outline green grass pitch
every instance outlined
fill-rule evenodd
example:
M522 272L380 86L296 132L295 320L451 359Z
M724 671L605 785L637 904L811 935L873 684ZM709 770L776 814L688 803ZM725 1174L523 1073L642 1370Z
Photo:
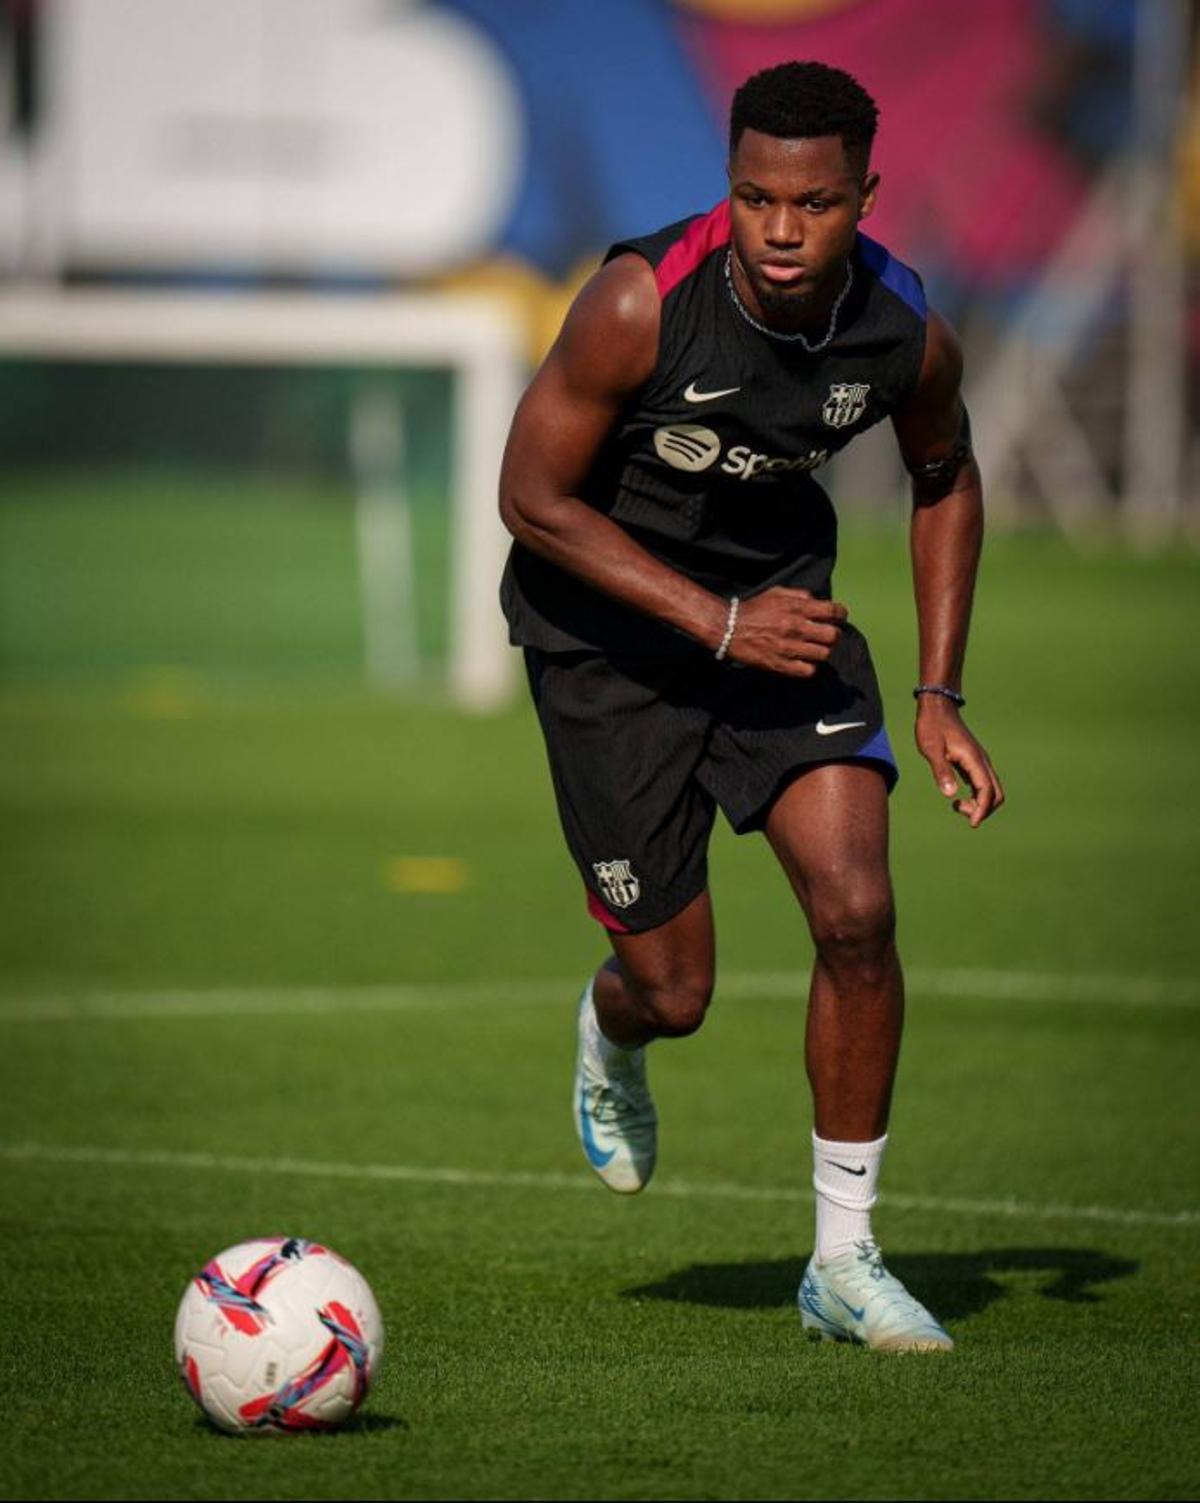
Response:
M609 1195L584 1168L568 1116L574 993L603 949L559 840L537 732L525 705L486 720L368 697L356 685L352 551L345 512L314 502L238 520L238 566L209 597L196 581L228 555L230 518L114 513L111 528L44 500L0 506L0 832L0 1160L4 1342L0 1493L6 1497L1187 1498L1197 1493L1199 925L1197 921L1200 569L1195 558L1078 554L1048 539L997 539L986 556L968 677L969 715L1007 779L1010 806L974 835L945 810L909 739L913 630L902 535L850 534L838 590L873 640L902 769L892 841L911 1005L877 1227L892 1266L944 1320L959 1345L949 1358L889 1358L804 1340L793 1300L811 1234L809 1107L800 1054L808 938L763 844L718 832L712 857L722 976L710 1021L695 1039L655 1047L651 1066L662 1123L659 1179L632 1203ZM323 1239L359 1264L379 1297L390 1345L361 1420L339 1435L252 1443L223 1437L199 1418L171 1369L171 1322L186 1280L219 1247L276 1231Z

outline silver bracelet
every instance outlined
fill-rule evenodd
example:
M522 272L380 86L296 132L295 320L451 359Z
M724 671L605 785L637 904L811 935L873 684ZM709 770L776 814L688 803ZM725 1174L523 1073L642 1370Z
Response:
M727 621L725 631L719 647L716 649L715 656L718 661L724 660L727 654L735 633L739 608L739 597L735 595L730 599Z

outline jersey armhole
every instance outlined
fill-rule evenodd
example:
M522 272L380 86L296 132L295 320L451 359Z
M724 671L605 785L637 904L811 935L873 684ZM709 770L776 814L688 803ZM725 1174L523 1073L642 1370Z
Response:
M654 263L647 251L635 242L619 242L609 247L604 255L601 264L602 266L608 264L622 255L633 254L640 257L653 267Z

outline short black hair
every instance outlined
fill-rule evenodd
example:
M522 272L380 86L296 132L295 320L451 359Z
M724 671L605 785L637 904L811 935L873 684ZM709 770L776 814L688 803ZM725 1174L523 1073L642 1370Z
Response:
M731 108L729 149L732 156L745 129L784 139L840 135L847 154L858 156L865 171L878 122L879 111L871 95L847 72L815 61L791 61L767 68L750 76L735 93Z

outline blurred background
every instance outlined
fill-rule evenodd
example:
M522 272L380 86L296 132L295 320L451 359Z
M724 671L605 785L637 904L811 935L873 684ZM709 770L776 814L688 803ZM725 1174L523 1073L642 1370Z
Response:
M964 334L970 402L994 526L1050 529L1084 546L1119 538L1138 549L1193 548L1200 533L1200 140L1194 8L1176 0L547 0L0 0L0 671L8 681L144 674L167 702L186 672L239 680L332 678L451 696L478 709L505 703L515 679L493 594L505 544L493 515L497 455L520 384L553 337L569 299L611 241L708 207L723 195L727 104L746 74L786 58L817 58L852 70L880 102L883 192L871 232L924 272L932 298ZM905 491L887 425L840 457L827 481L849 520L896 522Z
M988 861L941 811L905 731L916 646L905 540L906 486L886 423L850 448L822 478L839 504L844 537L837 588L872 641L904 774L892 808L913 963L1193 975L1197 961L1188 896L1200 874L1200 809L1190 793L1200 715L1200 181L1195 10L1177 0L605 0L0 0L0 958L10 986L39 989L569 976L594 942L559 835L539 737L495 598L507 541L496 517L497 466L514 403L576 289L611 241L709 207L723 195L727 105L740 79L782 58L819 58L851 69L879 99L882 194L871 232L924 271L933 299L961 328L990 523L968 668L969 713L1010 785L1010 805L986 832ZM756 844L718 835L723 943L746 966L797 964L794 915Z

